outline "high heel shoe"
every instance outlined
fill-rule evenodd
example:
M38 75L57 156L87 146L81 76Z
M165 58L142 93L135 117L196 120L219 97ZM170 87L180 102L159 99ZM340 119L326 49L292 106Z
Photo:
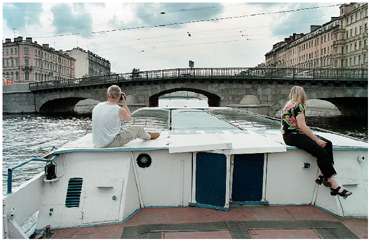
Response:
M330 183L328 182L327 177L326 179L323 175L319 175L319 177L314 181L319 185L324 184L324 186L329 187L331 187Z
M343 188L342 187L342 191L340 193L339 191L341 188L341 186L339 186L335 189L331 188L331 190L330 194L333 196L338 195L344 197L342 198L346 198L351 195L352 195L352 192L349 191Z

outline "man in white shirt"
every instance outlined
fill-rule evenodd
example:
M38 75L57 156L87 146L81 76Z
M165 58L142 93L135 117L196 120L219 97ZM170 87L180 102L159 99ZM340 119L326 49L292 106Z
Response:
M107 91L107 102L102 102L95 106L92 113L92 130L93 142L95 147L115 147L122 146L134 139L139 138L146 140L155 139L159 137L159 133L153 132L145 132L144 127L129 127L121 131L121 121L129 121L131 118L131 113L126 103L126 97L118 85L111 85Z

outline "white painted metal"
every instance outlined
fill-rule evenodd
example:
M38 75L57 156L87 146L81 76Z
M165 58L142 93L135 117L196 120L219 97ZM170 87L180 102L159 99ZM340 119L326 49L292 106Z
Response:
M316 200L316 205L340 215L349 216L367 216L368 192L368 179L367 175L368 165L367 161L358 162L358 156L362 155L367 156L367 152L342 151L334 152L334 166L337 172L336 180L347 189L354 193L349 198L345 199L342 198L334 203L327 188L320 188Z
M192 187L191 191L192 191L191 201L194 205L196 202L196 154L194 151L192 154Z
M263 133L232 131L222 131L214 133L196 131L183 134L176 132L163 132L158 140L150 141L136 140L123 147L115 148L93 148L90 134L66 145L58 150L57 169L58 180L54 182L44 182L42 173L23 184L12 193L4 198L4 221L13 237L17 235L15 226L26 223L35 212L39 211L37 228L42 228L50 224L52 228L69 227L122 221L140 207L140 197L144 206L187 206L189 202L196 203L196 162L193 158L193 153L204 151L223 153L227 156L226 199L225 207L228 207L232 192L232 180L233 172L231 161L235 153L265 153L263 195L263 199L272 204L306 204L313 203L338 215L351 216L367 216L367 179L367 144L344 137L326 133L318 133L334 142L335 167L338 173L337 180L353 193L347 200L330 196L328 188L322 186L318 187L314 182L318 172L316 160L306 152L293 148L286 150L279 132L274 130L267 130ZM65 208L65 202L68 180L73 177L83 177L83 183L80 206L75 208ZM139 168L136 163L136 157L141 153L148 153L152 158L152 165L147 168ZM12 222L6 218L10 212L15 213ZM304 162L311 163L311 168L303 168Z
M230 198L231 191L230 190L230 182L232 182L231 171L230 164L231 166L231 160L230 155L225 155L226 157L226 181L225 186L226 184L225 199L225 208L229 208Z
M44 184L42 180L44 175L41 173L31 179L22 184L21 186L15 189L13 193L6 196L3 201L4 207L4 212L7 217L12 213L12 217L17 224L22 224L37 211L40 210L42 199L43 188Z
M282 152L286 152L286 146L278 142L274 141L269 138L259 134L253 133L225 133L222 137L227 141L231 142L232 144L231 150L230 154L237 154L260 153L265 153Z
M264 201L267 201L266 196L267 177L267 171L268 159L268 155L270 155L266 153L264 156L263 173L263 178L262 195L262 199L260 200Z
M130 164L132 168L133 173L135 180L137 190L140 206L142 208L144 207L144 203L143 203L141 187L140 180L138 176L137 169L137 165L135 163L135 157L133 153L131 151L130 153L131 155Z
M143 202L145 207L152 206L181 206L184 200L180 200L181 194L179 194L185 191L178 188L184 185L181 183L184 181L188 187L191 185L191 177L189 174L184 180L182 179L181 160L184 160L184 167L187 172L187 169L191 170L191 153L186 153L170 154L165 150L159 150L161 151L145 152L152 157L152 162L150 166L146 168L137 167L137 172L141 187ZM184 199L186 203L190 202L191 195L190 190L186 190L189 192L184 194ZM139 152L134 154L135 160L140 153Z
M178 134L174 134L170 136L169 149L169 153L175 153L194 152L203 151L216 150L231 149L231 143L223 139L221 134L212 134L206 133L208 134L203 133L203 134L184 135Z
M311 203L315 185L314 181L316 177L317 167L318 169L316 162L312 156L301 150L294 150L283 153L276 153L268 154L267 174L266 197L270 204L307 204ZM310 163L311 168L303 168L305 162Z

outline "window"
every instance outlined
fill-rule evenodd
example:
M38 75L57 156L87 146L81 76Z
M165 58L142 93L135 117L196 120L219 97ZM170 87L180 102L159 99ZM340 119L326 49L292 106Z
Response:
M24 59L25 65L25 66L29 66L29 59L27 58Z
M24 74L25 80L27 80L28 82L29 78L29 72L27 71L26 70Z
M19 72L17 70L15 73L15 80L19 80Z
M29 47L24 47L24 55L29 55Z

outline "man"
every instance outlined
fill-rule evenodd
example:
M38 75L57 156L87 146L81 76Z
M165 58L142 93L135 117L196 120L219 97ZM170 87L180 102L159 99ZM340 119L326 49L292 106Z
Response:
M112 85L107 90L107 102L102 102L95 106L92 113L92 128L93 142L95 147L115 147L122 146L134 139L139 138L146 140L155 139L159 137L159 133L145 132L144 127L129 127L121 131L121 121L129 121L131 118L131 113L126 103L126 97L118 85Z

